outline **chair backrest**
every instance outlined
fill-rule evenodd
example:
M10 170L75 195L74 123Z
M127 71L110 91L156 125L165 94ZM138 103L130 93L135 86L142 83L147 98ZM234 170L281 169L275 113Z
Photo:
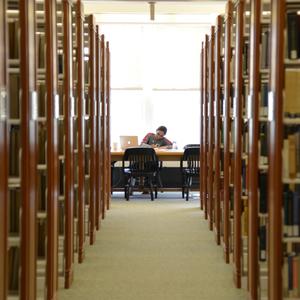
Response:
M194 174L195 175L199 174L200 166L200 148L199 146L197 147L190 147L185 149L181 160L181 167L189 170L190 174Z
M200 146L200 144L188 144L184 146L184 149L191 148L199 148Z
M143 173L156 172L158 169L158 159L156 154L153 148L148 148L138 147L136 148L130 148L126 149L123 158L123 168L131 169L129 170L133 173L141 174Z

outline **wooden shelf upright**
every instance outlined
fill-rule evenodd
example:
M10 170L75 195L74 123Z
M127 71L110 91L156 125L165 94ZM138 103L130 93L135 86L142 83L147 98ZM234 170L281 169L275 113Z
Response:
M243 89L243 77L242 62L243 48L244 26L244 21L245 5L244 0L238 0L236 4L236 9L235 46L235 80L234 84L235 88L235 95L233 101L234 135L234 242L233 240L234 248L234 280L237 288L241 288L241 265L242 245L241 234L242 190L242 128L243 106L243 101L242 97Z
M228 1L226 5L225 22L225 44L224 63L225 61L224 70L224 133L224 175L224 198L223 202L224 208L224 215L223 219L224 229L224 238L223 242L225 263L229 263L229 254L230 248L229 244L230 232L230 175L230 137L229 135L231 118L230 114L231 92L231 85L230 66L231 56L232 54L231 43L232 23L233 5L231 1Z
M99 27L97 24L96 29L96 104L97 108L96 123L96 229L98 230L100 229L102 209L101 211L101 169L100 165L101 157L101 98L100 85L101 87L100 76L101 71L100 64L100 47L101 49L100 42L101 42L100 37Z
M220 72L221 64L221 45L222 23L222 17L219 15L216 20L216 25L214 33L215 37L215 49L214 80L214 100L215 104L214 113L214 161L215 165L214 176L214 222L216 237L216 241L219 246L221 238L221 228L220 230L221 222L221 209L220 205L221 175L220 162L221 158L220 131L221 133L220 122L220 117L221 113L220 109L221 101L221 70Z
M100 52L101 56L100 61L101 71L100 75L100 79L101 85L100 84L101 100L101 155L101 164L100 162L101 168L101 195L102 219L104 219L106 214L107 206L106 200L108 195L106 195L107 191L106 186L107 188L106 165L107 158L106 145L106 110L105 87L106 84L105 79L105 38L103 34L101 35Z
M249 264L248 269L250 299L254 300L258 299L258 237L257 239L258 231L258 155L259 157L258 148L258 141L259 125L258 121L259 113L259 81L260 63L259 65L260 37L261 0L253 0L251 4L250 53L250 68L249 87L250 93L248 98L250 111L248 112L249 120L249 190Z
M8 101L9 97L8 93L7 54L8 47L7 42L7 26L6 9L7 11L6 1L2 1L0 5L0 82L0 134L1 138L0 147L0 159L2 163L0 170L0 243L0 299L3 300L7 298L8 272L8 263L7 265L8 257L8 225L7 227L8 219L8 194L9 196L8 187L8 152L9 139L7 122L8 120Z
M105 57L106 61L105 72L105 82L106 80L105 88L106 110L106 150L107 162L106 169L107 183L106 187L107 191L106 195L107 195L106 201L107 205L107 209L110 209L111 181L111 162L110 153L111 149L110 130L110 52L109 43L107 40L106 45L106 53Z
M74 175L73 152L74 144L73 123L75 106L73 92L73 75L72 71L73 61L72 25L72 3L68 0L62 0L63 18L63 66L64 78L63 82L64 98L65 144L64 142L65 150L65 288L70 288L73 280L73 271L74 253L73 249L74 233Z
M208 188L207 176L208 172L208 136L208 103L208 55L209 39L208 35L205 35L204 51L203 56L203 77L204 75L203 84L203 167L202 165L203 171L203 189L204 203L204 207L205 219L208 219L208 192L207 194Z
M56 15L56 2L49 0L45 0L45 33L46 47L45 51L46 73L45 81L47 92L45 102L47 109L46 108L47 138L47 158L46 162L51 162L47 164L47 206L46 210L47 216L47 230L46 275L46 283L47 299L55 299L58 286L57 287L58 265L58 193L58 174L59 170L58 165L58 123L59 113L57 87L58 82L57 61L57 32L56 28L57 24ZM40 96L43 100L43 95L39 95Z
M205 182L204 175L204 135L203 131L204 127L204 73L205 75L204 68L204 42L201 43L200 62L200 166L201 164L200 172L200 176L199 180L200 184L200 208L202 211L205 207L204 182Z
M268 299L273 300L277 300L282 299L283 293L283 287L282 266L283 256L282 235L283 237L282 206L283 189L282 182L282 167L283 161L282 157L283 137L283 108L284 100L283 96L284 84L284 33L285 23L286 1L274 0L271 3L271 48L270 55L271 59L270 72L269 112L268 116L269 122L269 139L272 146L269 150L269 171L271 175L269 178L268 197L269 215L268 238Z
M90 233L90 245L94 244L95 240L95 236L96 222L95 223L96 215L96 157L96 66L95 62L96 46L96 28L95 19L93 15L88 16L89 40L89 79L90 77L89 86L89 94L90 116L90 146L90 203L89 201L90 208L90 212L89 216L90 220L90 227L89 225Z
M84 127L85 119L85 110L84 87L84 40L83 36L84 32L84 17L83 6L82 1L78 0L76 3L76 25L77 33L76 31L77 50L76 55L77 53L77 99L78 111L77 116L78 128L78 262L81 263L83 262L85 255L84 245L85 243L85 233L84 229L85 223L85 158L84 147L85 125Z
M22 151L21 168L21 211L22 209L21 224L21 264L20 277L21 275L20 296L21 299L35 299L36 295L36 219L37 208L36 206L37 200L37 141L36 137L37 127L37 105L36 82L35 27L34 29L35 11L35 1L31 0L19 0L20 26L20 56L20 87L22 91L21 96L21 129L22 133L21 138Z
M214 106L214 70L215 72L214 65L215 61L214 60L214 56L215 38L214 34L215 30L215 26L211 26L211 30L209 46L208 51L208 100L207 104L208 110L207 121L208 127L207 134L208 153L207 158L208 162L207 167L208 165L208 178L207 185L208 203L208 207L209 229L213 231L214 211L214 196L213 192L214 176L214 155L213 157L214 151Z

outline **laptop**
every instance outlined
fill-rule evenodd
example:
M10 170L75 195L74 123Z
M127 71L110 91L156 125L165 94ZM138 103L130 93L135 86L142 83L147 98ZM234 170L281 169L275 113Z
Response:
M138 145L138 136L120 136L120 146L122 150L123 150L130 147L137 147Z

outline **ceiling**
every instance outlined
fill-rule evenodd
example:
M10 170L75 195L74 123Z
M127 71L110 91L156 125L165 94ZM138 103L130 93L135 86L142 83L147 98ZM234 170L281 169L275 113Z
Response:
M191 0L187 1L167 0L156 0L155 3L155 22L180 23L185 23L210 24L214 23L215 19L218 14L223 14L225 10L225 5L226 1L215 0L213 1L201 1ZM97 22L108 23L129 23L134 22L132 23L143 22L140 20L145 20L145 22L150 22L150 1L132 0L115 0L111 1L93 0L83 1L85 14L95 14Z

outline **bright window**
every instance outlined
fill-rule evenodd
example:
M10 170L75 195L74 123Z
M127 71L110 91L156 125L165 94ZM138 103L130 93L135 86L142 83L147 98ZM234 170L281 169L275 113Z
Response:
M140 141L146 133L155 131L158 126L165 125L168 129L167 138L178 143L179 147L189 143L199 143L199 114L200 110L199 97L200 44L204 30L194 24L184 24L180 25L172 24L104 24L100 27L110 41L111 57L111 142L119 142L119 135L138 135Z

